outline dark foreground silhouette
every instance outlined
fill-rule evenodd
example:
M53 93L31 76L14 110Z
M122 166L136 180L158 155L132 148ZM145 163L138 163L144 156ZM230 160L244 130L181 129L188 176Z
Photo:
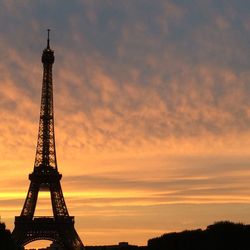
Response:
M165 234L159 237L148 240L148 246L142 247L131 245L125 242L119 244L115 246L85 246L86 250L146 250L146 249L151 250L245 250L250 249L250 225L246 225L239 223L234 223L226 221L222 222L218 222L208 226L205 230L198 229L196 230L185 231L177 233L171 233ZM17 247L12 239L10 231L6 229L5 224L0 222L0 250L19 250L23 249Z
M6 227L4 223L0 223L0 249L3 250L21 250L21 248L18 248L18 247L12 239L11 234L11 232L10 231L6 229Z
M126 242L122 242L117 245L103 246L86 246L85 249L88 250L146 250L147 248L145 245L144 247L140 246L130 245Z
M250 225L245 225L238 223L234 223L226 221L224 222L218 222L212 225L210 225L204 230L199 229L197 230L178 232L180 233L173 233L165 234L159 237L152 239L148 240L148 249L151 250L243 250L250 249Z

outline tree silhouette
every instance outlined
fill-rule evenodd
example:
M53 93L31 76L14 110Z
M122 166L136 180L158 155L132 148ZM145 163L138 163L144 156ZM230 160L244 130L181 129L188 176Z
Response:
M148 242L148 249L151 250L215 250L244 250L249 249L250 245L250 226L239 223L234 223L227 221L223 221L221 222L217 222L212 225L210 225L204 230L199 229L190 231L185 231L178 233L173 233L165 234L157 238L151 239Z
M6 225L4 223L0 223L0 249L3 250L20 250L23 248L20 248L16 245L11 236L11 232L10 231L6 229Z

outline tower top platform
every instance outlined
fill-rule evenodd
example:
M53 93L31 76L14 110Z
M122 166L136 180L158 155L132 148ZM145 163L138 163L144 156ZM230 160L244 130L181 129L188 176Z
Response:
M54 51L52 49L51 51L50 44L50 29L48 29L47 45L47 47L43 50L42 59L42 63L45 64L53 64L55 59L54 55Z

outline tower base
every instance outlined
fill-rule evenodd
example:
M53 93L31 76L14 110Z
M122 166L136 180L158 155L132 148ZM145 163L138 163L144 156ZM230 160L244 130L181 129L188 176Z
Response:
M74 227L74 216L61 217L57 218L51 217L39 217L29 218L25 216L16 216L15 219L15 227L12 233L13 238L19 246L24 246L27 244L37 240L49 240L56 243L56 244L60 245L61 249L66 250L84 250L84 247Z

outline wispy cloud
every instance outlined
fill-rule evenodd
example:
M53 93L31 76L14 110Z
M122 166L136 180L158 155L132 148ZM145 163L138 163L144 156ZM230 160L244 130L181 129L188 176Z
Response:
M27 1L23 2L2 1L0 11L0 52L1 56L0 67L1 72L0 79L0 202L1 210L8 223L13 223L9 218L19 213L28 187L27 174L32 171L36 144L42 76L41 54L46 42L46 28L52 28L51 46L55 49L56 61L54 67L54 89L56 137L59 168L64 177L62 182L70 210L79 217L78 226L83 237L88 242L95 242L96 236L100 237L100 243L107 243L102 231L118 230L111 242L127 239L145 244L147 238L167 230L202 225L223 218L248 221L247 211L249 202L249 155L250 141L249 136L250 112L249 31L250 23L248 11L250 5L244 1L194 1L194 4L160 0L154 1L72 1L68 3L57 0L52 2ZM40 203L42 213L48 210L46 199ZM156 222L160 217L164 218L162 225ZM135 229L131 235L132 225Z

